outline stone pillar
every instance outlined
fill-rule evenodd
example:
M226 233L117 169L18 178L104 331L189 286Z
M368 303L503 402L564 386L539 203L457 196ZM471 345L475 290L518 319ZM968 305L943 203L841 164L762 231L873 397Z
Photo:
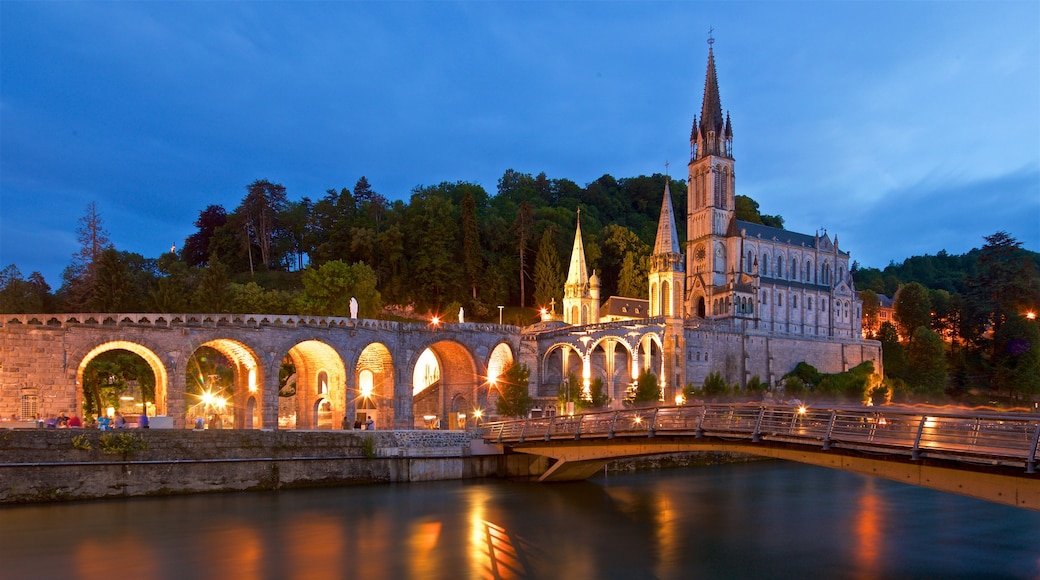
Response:
M278 430L279 399L278 395L279 381L279 372L281 359L277 359L273 364L269 361L261 365L263 371L257 395L261 408L261 423L258 427L263 429Z

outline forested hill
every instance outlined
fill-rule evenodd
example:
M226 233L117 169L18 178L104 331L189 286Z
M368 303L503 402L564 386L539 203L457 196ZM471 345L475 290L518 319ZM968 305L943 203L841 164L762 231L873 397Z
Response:
M603 295L646 296L648 256L653 245L667 176L661 174L617 179L607 174L582 187L572 181L506 170L492 195L476 184L461 182L416 187L407 201L389 201L361 177L352 189L330 189L317 199L305 197L293 200L282 185L260 179L246 186L243 199L234 209L213 204L200 209L195 232L175 251L154 258L119 250L109 242L101 209L91 202L76 231L81 247L62 275L62 285L55 293L37 271L25 278L15 264L0 270L0 312L88 311L99 312L140 311L307 312L317 314L345 314L350 295L358 296L364 315L377 316L382 304L414 305L418 312L463 307L476 318L495 316L495 305L540 306L560 302L579 209L588 267L599 272ZM670 179L669 187L680 240L685 238L686 182ZM780 216L761 215L753 199L737 196L737 218L782 228Z
M901 285L916 282L932 290L943 290L951 294L962 294L966 292L968 281L979 274L979 260L981 251L978 247L961 255L949 254L943 250L934 255L915 256L910 257L899 263L891 263L883 269L873 268L863 268L854 262L852 271L857 290L871 290L879 294L893 297ZM1030 251L1019 247L1014 249L1009 257L1017 261L1024 258L1027 263L1031 262L1034 271L1040 270L1040 253Z

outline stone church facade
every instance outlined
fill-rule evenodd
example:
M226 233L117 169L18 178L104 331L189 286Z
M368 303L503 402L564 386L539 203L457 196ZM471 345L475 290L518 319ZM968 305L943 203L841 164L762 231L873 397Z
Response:
M717 371L731 384L745 385L754 375L773 386L802 360L827 373L843 372L869 359L882 374L881 345L861 338L861 305L850 272L850 254L839 247L837 236L805 234L735 219L736 179L732 124L728 113L723 116L713 53L710 46L701 113L693 122L687 184L687 241L679 241L667 179L653 253L649 261L649 290L647 315L627 321L652 333L649 348L635 347L641 365L658 374L666 402L690 382L699 386L710 372ZM564 294L564 323L589 330L601 327L599 281L586 267L579 218ZM546 363L538 369L548 374L549 383L556 380ZM616 402L620 388L611 393Z

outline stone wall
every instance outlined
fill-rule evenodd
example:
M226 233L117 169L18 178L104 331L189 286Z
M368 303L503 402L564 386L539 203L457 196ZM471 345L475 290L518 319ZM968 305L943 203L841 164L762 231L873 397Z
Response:
M30 429L26 430L0 430L0 503L13 503L195 493L277 489L314 486L423 481L494 476L500 472L498 456L472 454L469 433L444 431L356 432L131 430L105 432L75 429ZM126 453L105 453L102 438L123 435L147 448Z

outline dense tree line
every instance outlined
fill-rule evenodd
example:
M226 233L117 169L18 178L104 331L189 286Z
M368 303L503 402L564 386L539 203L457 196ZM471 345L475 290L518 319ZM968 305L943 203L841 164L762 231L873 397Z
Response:
M666 175L617 179L606 175L582 187L571 181L506 170L492 196L479 185L463 182L416 187L407 201L388 201L362 176L352 188L329 189L321 197L293 200L282 185L261 179L247 185L237 208L209 205L199 211L194 231L177 251L149 258L113 247L96 204L90 203L77 231L81 247L63 274L61 287L54 293L37 272L25 278L13 264L0 271L0 310L7 312L179 312L192 311L348 315L350 297L356 295L364 316L380 317L383 305L412 306L416 312L453 312L463 306L471 319L495 319L497 305L544 307L554 301L559 306L579 207L588 266L600 272L604 295L646 296L647 259L654 240ZM685 182L673 180L669 183L676 215L685 215ZM756 203L747 199L743 206L750 218L761 222ZM679 219L680 237L686 225Z
M1003 231L986 237L984 245L960 256L946 254L912 257L900 264L891 264L883 270L854 268L853 275L863 301L864 327L882 344L888 393L897 400L924 400L938 403L951 397L981 404L1002 399L1014 402L1028 400L1040 392L1040 322L1035 318L1040 312L1040 254L1022 249L1022 244ZM881 294L894 298L893 321L878 322Z

